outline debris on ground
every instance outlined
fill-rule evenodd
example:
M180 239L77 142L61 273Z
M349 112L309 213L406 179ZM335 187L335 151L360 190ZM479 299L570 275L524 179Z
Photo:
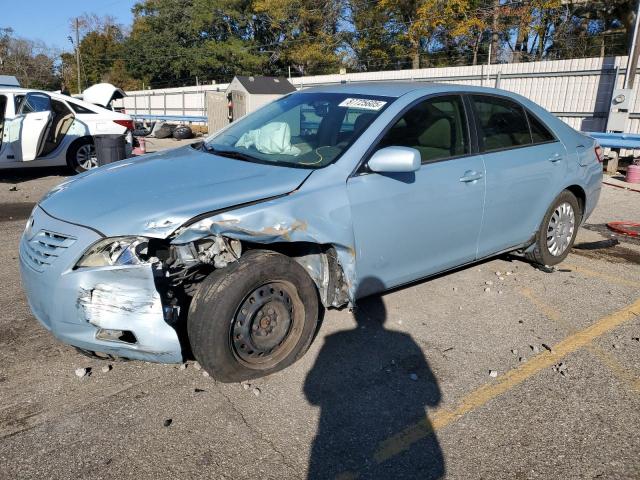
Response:
M199 393L206 392L206 390L198 388L195 388L194 391L195 393Z
M168 418L170 419L165 419L163 423L164 427L169 427L172 423L172 419Z
M521 363L526 362L526 358L524 357L519 357L518 360Z
M17 191L18 189L16 185L14 185L10 187L9 190L10 191Z
M498 376L498 372L494 370L490 370L489 372L489 376L493 378L496 378Z
M552 352L552 347L551 347L548 345L544 343L543 342L542 346L544 349L550 352Z
M491 286L489 285L493 285L493 282L490 280L489 280L485 282L485 284Z
M619 348L619 344L614 343L612 346L614 349L618 349Z
M183 363L177 368L180 370L186 370L187 368L187 363Z
M248 390L249 389L251 385L248 382L244 381L240 383L242 384L241 385L244 390Z
M640 342L640 337L632 337L632 340L639 342Z
M256 388L253 388L252 392L255 396L259 396L261 394L261 390L259 388L255 387Z
M107 373L112 370L113 366L109 364L102 367L101 370L103 373Z
M539 352L539 347L536 345L530 345L530 347L531 349L534 354L538 354Z
M91 368L85 367L83 368L78 368L75 370L75 374L78 378L82 378L89 375L90 374Z
M455 292L457 291L457 287L454 286L452 290Z
M518 350L516 349L511 349L511 353L514 355L517 355L518 354Z
M409 378L413 381L417 381L418 379L418 375L414 373L410 373L409 376Z
M207 371L203 371L202 374L204 377L208 377L210 376L208 372Z
M485 293L488 293L492 290L488 287L486 287L484 290Z
M567 374L567 367L565 363L561 362L559 363L552 366L554 367L552 367L555 372L559 373L563 376L566 376Z
M202 368L198 362L195 362L193 365L193 367L197 370L201 370L201 368Z

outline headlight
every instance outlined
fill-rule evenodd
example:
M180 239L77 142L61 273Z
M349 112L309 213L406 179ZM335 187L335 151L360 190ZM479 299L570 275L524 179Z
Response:
M101 240L92 245L84 254L82 258L76 263L76 268L87 267L112 266L125 265L134 265L146 263L148 259L148 239L143 237L114 237Z

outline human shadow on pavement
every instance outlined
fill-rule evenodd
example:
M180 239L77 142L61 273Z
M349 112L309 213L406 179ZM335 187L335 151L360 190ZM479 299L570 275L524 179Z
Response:
M339 332L326 337L316 361L305 381L304 392L309 402L320 407L320 421L310 456L308 479L415 479L428 480L443 477L445 470L444 460L437 438L425 416L427 407L437 407L441 398L439 386L420 348L410 335L383 328L388 315L381 297L377 295L359 300L354 315L357 325L354 329ZM394 442L391 437L421 422L423 432L428 432L414 443ZM380 280L369 278L361 283L367 286L367 291L382 291Z

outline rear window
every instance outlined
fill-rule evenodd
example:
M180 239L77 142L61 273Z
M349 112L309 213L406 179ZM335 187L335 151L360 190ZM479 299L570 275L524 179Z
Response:
M477 120L480 144L482 151L490 151L511 148L531 144L532 140L526 115L524 108L515 102L500 97L482 96L473 96L472 99Z
M75 113L80 114L96 114L98 113L78 104L72 102L68 102L71 107Z

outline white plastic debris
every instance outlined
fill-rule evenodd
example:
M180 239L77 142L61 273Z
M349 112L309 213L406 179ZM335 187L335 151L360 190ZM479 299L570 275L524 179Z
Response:
M488 293L492 290L488 287L486 287L484 290L485 293Z
M78 378L82 378L84 377L88 374L89 370L88 368L78 368L75 370L75 374Z
M489 280L484 283L487 285L493 285L493 282L490 280Z
M110 364L102 367L101 370L104 373L108 373L111 369L112 371L112 366Z
M202 373L203 377L208 377L210 376L208 372L207 371L203 371Z
M539 347L536 345L530 345L530 347L533 353L535 354L539 353Z
M261 390L259 388L255 387L256 388L253 388L252 392L255 396L259 396L261 394Z
M179 367L179 370L186 370L187 366L187 364L186 363L182 363Z
M494 370L490 370L489 372L489 376L493 378L496 378L498 376L498 372Z

